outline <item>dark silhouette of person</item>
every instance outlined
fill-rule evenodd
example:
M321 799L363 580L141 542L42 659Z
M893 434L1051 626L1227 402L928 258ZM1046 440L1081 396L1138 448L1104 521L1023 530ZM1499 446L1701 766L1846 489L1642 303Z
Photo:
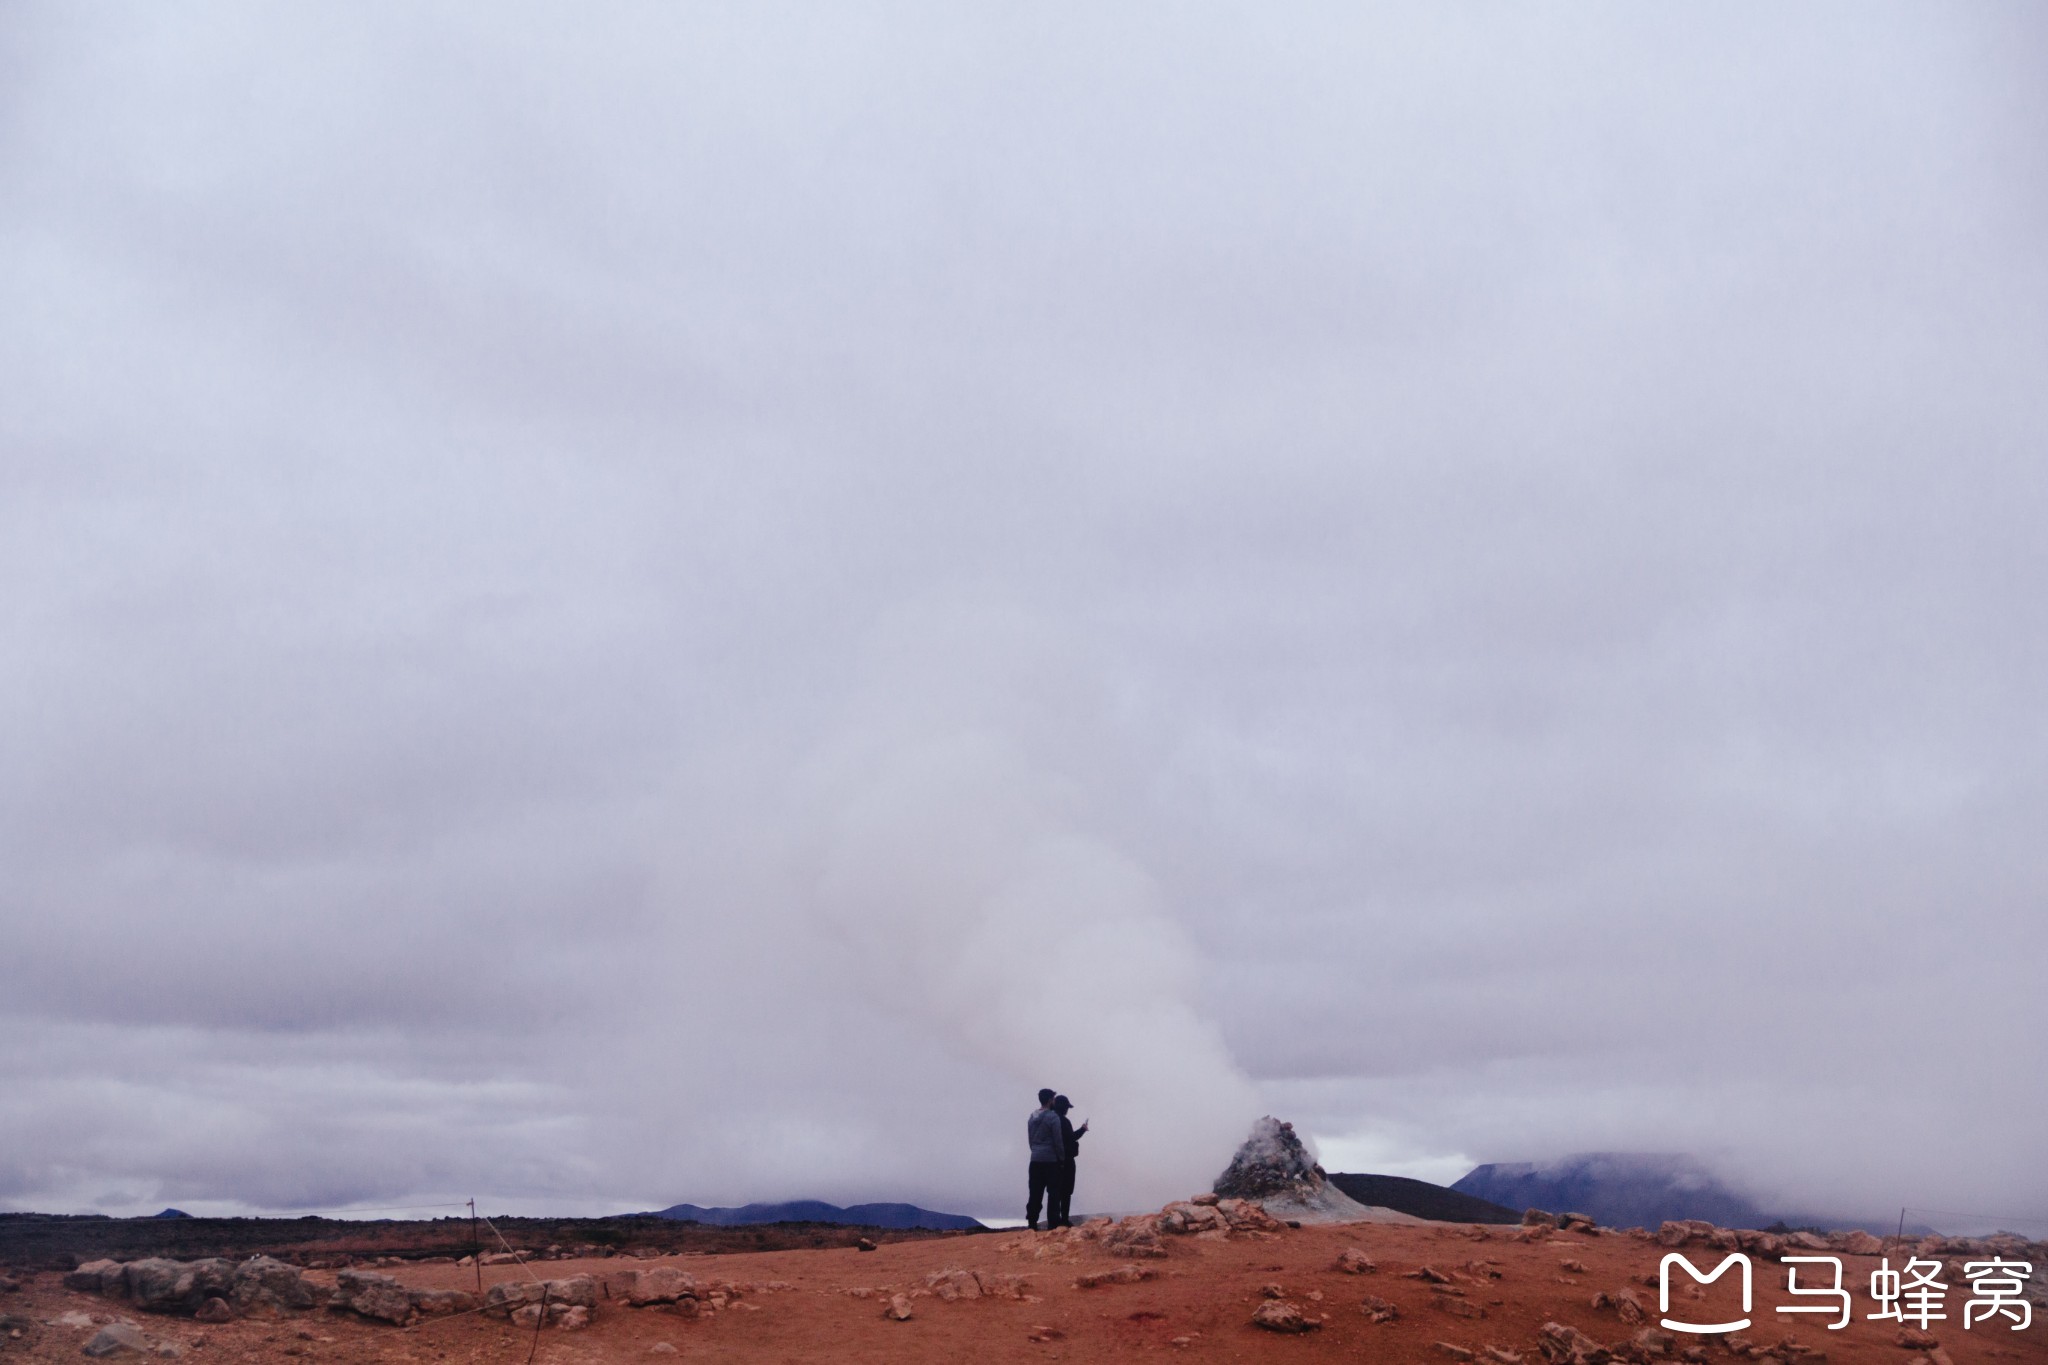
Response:
M1027 1224L1033 1231L1038 1229L1041 1204L1045 1202L1048 1192L1056 1188L1060 1169L1065 1159L1066 1147L1061 1116L1052 1106L1058 1095L1048 1088L1038 1091L1040 1107L1027 1118L1027 1137L1030 1149L1028 1176Z
M1050 1184L1047 1217L1047 1228L1071 1227L1070 1206L1076 1180L1080 1138L1087 1132L1089 1124L1085 1121L1077 1129L1066 1117L1073 1104L1066 1095L1057 1095L1049 1106L1058 1116L1061 1133L1062 1158Z

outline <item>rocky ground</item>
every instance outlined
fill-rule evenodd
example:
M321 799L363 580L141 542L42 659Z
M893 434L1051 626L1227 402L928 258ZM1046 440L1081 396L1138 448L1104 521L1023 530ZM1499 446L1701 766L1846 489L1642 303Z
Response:
M2005 1322L1962 1329L1963 1263L1987 1248L1955 1243L1805 1245L1700 1226L1670 1226L1662 1236L1589 1228L1382 1224L1285 1227L1247 1205L1209 1197L1152 1215L1057 1233L1018 1233L890 1242L868 1252L855 1247L551 1260L536 1265L410 1262L315 1269L219 1262L8 1272L0 1297L0 1360L73 1361L96 1340L117 1360L175 1355L193 1364L287 1360L347 1362L596 1362L701 1357L740 1361L1110 1361L1142 1355L1237 1361L1336 1359L1546 1365L1630 1360L1757 1361L1761 1365L1965 1365L1969 1362L2048 1362L2048 1319L2016 1332ZM1745 1241L1757 1265L1752 1330L1734 1337L1698 1338L1656 1328L1658 1260L1674 1245L1706 1269ZM1917 1253L1947 1265L1949 1319L1924 1336L1867 1318L1869 1271ZM1772 1310L1791 1304L1779 1255L1837 1254L1855 1296L1856 1320L1842 1332ZM1682 1300L1702 1316L1733 1308L1732 1276ZM2038 1300L2048 1246L2002 1248L2033 1262ZM296 1274L315 1308L294 1310Z

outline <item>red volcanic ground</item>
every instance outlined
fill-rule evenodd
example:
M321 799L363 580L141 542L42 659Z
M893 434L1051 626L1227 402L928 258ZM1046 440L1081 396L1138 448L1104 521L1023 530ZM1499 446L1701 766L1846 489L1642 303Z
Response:
M869 1252L848 1248L593 1259L483 1267L482 1284L592 1275L602 1297L583 1328L526 1327L479 1312L421 1317L402 1327L325 1309L212 1323L136 1311L134 1304L64 1288L60 1272L15 1275L19 1289L0 1295L0 1360L74 1361L106 1322L127 1319L147 1336L144 1359L175 1350L190 1365L281 1360L351 1362L610 1362L697 1358L744 1362L1096 1362L1146 1357L1218 1361L1544 1362L1682 1359L1886 1365L2048 1361L2048 1320L2016 1332L2005 1319L1963 1330L1963 1255L1952 1255L1946 1319L1924 1337L1902 1337L1898 1323L1870 1320L1869 1276L1879 1257L1840 1253L1857 1317L1846 1330L1826 1331L1821 1315L1778 1315L1777 1306L1816 1302L1786 1293L1785 1266L1758 1254L1751 1330L1732 1338L1659 1334L1656 1279L1665 1247L1642 1233L1528 1230L1437 1224L1356 1224L1158 1237L1164 1256L1117 1255L1100 1225L1066 1234L1011 1232L889 1243ZM693 1303L632 1307L606 1290L624 1271L677 1266L696 1282ZM1708 1322L1741 1313L1734 1275L1673 1299L1672 1315ZM447 1263L378 1266L412 1289L478 1290L478 1268ZM1684 1251L1705 1271L1725 1254L1696 1241ZM1253 1324L1259 1313L1307 1329L1280 1333ZM338 1272L314 1270L305 1279L324 1290ZM1894 1268L1913 1251L1888 1247ZM2034 1263L2034 1294L2048 1269Z

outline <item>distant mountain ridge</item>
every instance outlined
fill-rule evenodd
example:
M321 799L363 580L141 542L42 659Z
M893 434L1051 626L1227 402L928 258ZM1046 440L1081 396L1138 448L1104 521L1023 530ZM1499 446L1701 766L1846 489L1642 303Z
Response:
M1597 1152L1576 1154L1547 1163L1495 1163L1478 1166L1449 1189L1513 1209L1539 1208L1554 1213L1584 1211L1606 1226L1655 1228L1666 1219L1702 1219L1724 1227L1761 1228L1779 1220L1727 1186L1693 1157L1675 1154Z
M929 1210L907 1203L871 1203L842 1207L815 1200L799 1200L776 1203L753 1203L738 1207L706 1207L683 1203L655 1212L653 1216L714 1226L736 1226L784 1222L808 1222L896 1229L962 1230L981 1229L985 1226L972 1217Z

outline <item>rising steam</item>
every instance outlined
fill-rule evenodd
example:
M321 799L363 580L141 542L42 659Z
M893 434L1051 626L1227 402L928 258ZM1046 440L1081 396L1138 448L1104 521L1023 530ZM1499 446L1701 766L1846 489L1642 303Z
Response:
M1073 677L1005 631L993 650L986 620L976 620L964 652L958 628L940 633L945 655L896 648L870 688L862 721L819 769L820 821L813 910L819 925L859 956L880 1001L922 1023L955 1052L1014 1081L1023 1102L1040 1084L1063 1088L1093 1125L1083 1153L1098 1206L1136 1207L1206 1188L1259 1110L1253 1089L1198 1006L1201 973L1191 944L1144 867L1090 827L1089 757L1100 719L1074 703ZM979 662L966 670L949 663L963 652Z

